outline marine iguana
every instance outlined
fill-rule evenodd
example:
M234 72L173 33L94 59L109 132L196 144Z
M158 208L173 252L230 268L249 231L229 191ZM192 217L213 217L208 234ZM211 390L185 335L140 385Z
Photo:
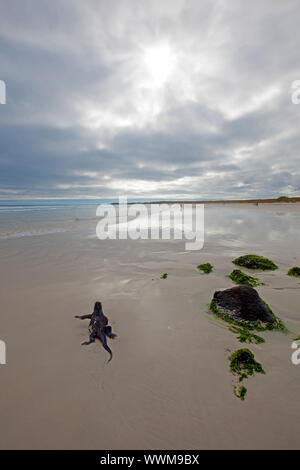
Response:
M94 342L97 337L99 338L104 348L110 355L108 362L112 359L112 352L107 343L106 336L113 339L118 335L112 333L112 329L111 326L108 326L108 318L104 315L101 302L96 302L94 308L93 314L81 315L76 315L75 318L84 319L90 319L89 327L90 335L89 341L82 342L82 345L88 345Z

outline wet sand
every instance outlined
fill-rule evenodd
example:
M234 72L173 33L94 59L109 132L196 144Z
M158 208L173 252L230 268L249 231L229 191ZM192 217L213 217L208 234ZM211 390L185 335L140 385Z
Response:
M199 252L184 252L184 241L99 241L94 237L95 221L79 221L72 231L0 241L1 305L1 339L7 343L7 364L0 367L0 389L1 449L278 449L299 448L300 405L298 400L300 389L300 367L291 363L291 336L273 331L263 334L266 344L249 346L266 371L266 375L250 378L245 384L249 392L244 403L233 395L234 378L229 371L229 352L241 347L235 336L209 314L207 306L215 290L234 286L226 276L233 270L232 259L242 254L255 253L268 256L280 266L279 271L256 273L266 285L258 288L259 293L293 332L300 334L300 281L285 275L289 267L299 265L300 204L266 204L262 207L242 204L241 208L216 206L206 214L206 236L204 248ZM107 365L108 355L98 342L89 346L80 345L88 336L88 322L74 319L75 314L90 313L96 300L102 300L104 311L119 338L109 342L114 354L112 361ZM212 262L216 270L210 275L200 275L195 266L206 261ZM158 279L163 272L169 273L166 280Z

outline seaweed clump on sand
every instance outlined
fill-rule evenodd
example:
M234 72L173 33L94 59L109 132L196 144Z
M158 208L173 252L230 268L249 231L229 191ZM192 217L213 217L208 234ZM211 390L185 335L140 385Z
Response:
M240 349L236 351L231 355L230 360L230 369L233 374L239 376L239 383L250 376L252 376L256 373L265 374L265 372L261 364L255 360L254 354L248 349L244 348L245 349Z
M208 274L212 272L213 268L213 266L209 263L204 263L206 264L201 264L197 266L197 268L198 270L204 272L202 273Z
M167 279L168 275L167 273L163 273L160 277L160 279Z
M247 393L247 388L244 386L239 386L239 388L236 387L238 386L234 386L234 395L239 398L243 401L244 401Z
M237 339L242 343L249 343L261 344L265 342L264 338L251 332L250 330L245 327L230 326L229 329L232 333L237 334Z
M233 374L238 377L238 382L241 383L245 379L251 376L255 373L266 374L261 364L255 360L254 354L248 349L244 349L240 349L233 352L229 359L230 361L230 369ZM234 384L233 394L238 398L244 401L247 393L247 389L242 384L238 387Z
M251 287L255 287L259 285L263 285L263 283L260 283L258 278L254 277L251 276L244 273L240 270L236 269L231 272L230 276L229 276L231 280L237 284L242 285L250 286Z
M237 265L245 267L249 269L271 270L275 270L279 267L272 261L267 258L261 256L250 254L246 255L244 255L237 258L233 260L233 263Z
M296 277L300 277L300 267L292 267L292 269L291 267L287 273L287 275Z

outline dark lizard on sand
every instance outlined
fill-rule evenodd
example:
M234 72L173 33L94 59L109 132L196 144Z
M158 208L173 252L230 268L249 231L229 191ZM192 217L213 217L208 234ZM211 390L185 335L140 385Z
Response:
M113 339L118 335L112 333L112 329L111 326L108 326L108 318L104 315L101 302L96 302L94 308L93 314L81 315L76 315L75 318L84 319L90 319L89 327L90 335L89 341L82 342L82 345L88 345L94 342L97 337L100 340L104 348L110 355L108 362L112 359L112 352L107 343L106 336Z

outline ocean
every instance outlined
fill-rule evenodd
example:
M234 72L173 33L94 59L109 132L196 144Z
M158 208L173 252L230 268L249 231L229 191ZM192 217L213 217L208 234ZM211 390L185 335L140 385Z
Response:
M24 200L0 200L0 239L14 238L43 235L48 234L69 231L78 226L78 223L95 219L97 207L101 204L107 204L118 203L118 198L112 199L46 199ZM143 200L138 198L136 199L128 199L128 202L139 202Z
M282 237L284 233L286 243L298 243L300 226L298 204L262 204L258 206L250 204L218 204L205 206L205 242L220 242L236 248L244 244L259 245L262 240L269 242L270 246L279 243L282 251ZM66 232L77 234L83 238L96 236L96 227L99 219L96 215L97 207L101 204L118 203L118 198L112 199L57 199L23 200L0 200L0 240L56 234ZM128 199L128 202L141 202L145 200L136 198L137 199ZM222 233L222 240L219 239Z

